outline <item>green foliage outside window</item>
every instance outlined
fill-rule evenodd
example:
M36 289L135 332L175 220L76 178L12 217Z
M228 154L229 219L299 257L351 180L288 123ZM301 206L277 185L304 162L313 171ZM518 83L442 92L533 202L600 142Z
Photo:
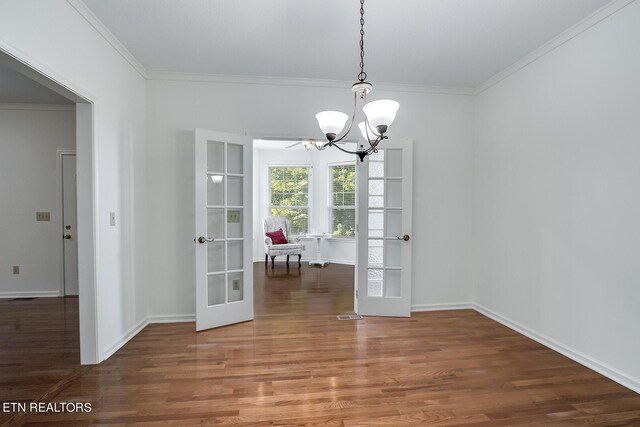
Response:
M355 216L356 178L355 165L352 164L348 165L330 166L331 180L331 234L335 237L340 237L353 238L355 235Z
M273 167L269 169L270 181L270 212L272 216L281 216L291 220L292 226L291 234L303 234L308 232L308 210L309 197L308 193L309 171L309 167Z

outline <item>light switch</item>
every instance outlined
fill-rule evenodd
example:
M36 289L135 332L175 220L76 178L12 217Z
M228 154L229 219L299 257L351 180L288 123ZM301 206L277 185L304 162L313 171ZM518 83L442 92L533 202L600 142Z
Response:
M110 212L110 224L111 226L115 226L116 224L116 219L115 212Z
M227 213L227 219L228 223L240 223L240 211L238 210L229 210Z
M236 291L240 290L240 279L233 279L232 282L232 287L234 291Z

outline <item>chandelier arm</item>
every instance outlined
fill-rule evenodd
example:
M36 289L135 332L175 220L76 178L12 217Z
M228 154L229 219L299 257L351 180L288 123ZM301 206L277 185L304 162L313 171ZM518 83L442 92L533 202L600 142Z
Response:
M336 142L329 142L323 145L325 146L322 147L332 146L348 154L358 154L358 152L345 149L341 147L337 144L334 143Z
M354 101L353 112L349 126L347 130L341 137L330 142L334 143L339 142L345 138L350 132L352 128L353 124L355 120L357 103L357 93L354 93Z

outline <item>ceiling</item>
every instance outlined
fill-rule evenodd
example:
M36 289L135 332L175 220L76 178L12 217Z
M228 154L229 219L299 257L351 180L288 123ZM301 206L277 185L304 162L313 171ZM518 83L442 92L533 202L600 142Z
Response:
M0 63L0 103L23 104L58 104L73 105L73 102L31 79Z
M359 1L353 0L83 0L92 11L148 71L154 71L341 80L356 80L359 60ZM365 58L369 81L376 82L463 87L476 87L608 3L609 0L367 0L365 6Z

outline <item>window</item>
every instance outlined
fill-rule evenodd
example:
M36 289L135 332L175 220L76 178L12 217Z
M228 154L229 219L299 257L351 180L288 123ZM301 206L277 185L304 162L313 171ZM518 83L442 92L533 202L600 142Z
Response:
M304 234L308 232L309 197L309 167L269 167L270 187L270 202L269 211L272 216L279 216L287 218L291 221L292 227L291 234Z
M330 190L329 206L330 212L330 227L331 233L334 237L355 238L355 202L356 196L355 192L356 184L355 175L356 177L355 164L329 166Z

